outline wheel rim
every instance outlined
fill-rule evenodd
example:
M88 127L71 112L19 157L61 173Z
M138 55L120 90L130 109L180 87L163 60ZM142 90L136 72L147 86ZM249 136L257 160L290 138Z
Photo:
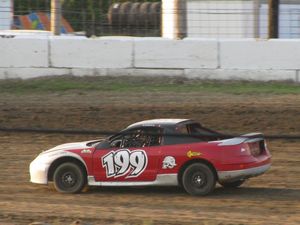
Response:
M199 189L205 187L205 186L207 183L207 178L205 174L201 172L196 172L192 174L191 180L192 186Z
M62 174L61 178L61 182L64 187L69 188L73 187L76 184L77 180L76 175L74 173L70 172L66 172Z

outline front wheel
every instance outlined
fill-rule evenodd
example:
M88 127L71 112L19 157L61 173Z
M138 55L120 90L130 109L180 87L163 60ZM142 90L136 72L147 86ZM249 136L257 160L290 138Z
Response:
M214 173L210 167L202 163L195 163L187 167L183 174L182 180L183 186L187 193L194 195L202 196L206 195L210 193L214 190L216 183L216 178L214 174Z
M81 192L84 187L86 184L86 178L85 174L81 168L77 164L66 162L57 167L54 173L53 180L54 182L54 186L57 191L63 193L76 193Z
M246 180L236 180L238 181L230 182L220 182L221 185L225 188L236 188L242 185L245 181Z

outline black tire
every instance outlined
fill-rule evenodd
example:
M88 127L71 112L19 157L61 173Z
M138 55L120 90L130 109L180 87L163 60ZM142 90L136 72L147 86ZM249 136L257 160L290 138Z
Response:
M192 164L186 168L183 174L182 181L183 186L187 193L192 194L190 195L202 196L206 195L210 193L214 190L216 183L216 178L214 173L210 167L202 163L196 163Z
M149 26L149 22L152 18L150 16L150 11L151 3L149 2L144 2L142 3L141 4L141 5L139 9L140 20L141 20L140 22L141 26L147 28L145 27Z
M133 3L129 2L123 2L125 3L121 3L120 9L119 12L120 18L119 22L119 26L128 26L130 11Z
M159 28L160 27L161 19L161 3L159 2L153 2L152 4L151 2L150 11L150 18L151 18L149 22L151 26Z
M119 26L120 17L119 16L120 4L116 3L114 4L112 4L109 9L108 14L108 21L109 25L115 26Z
M132 4L131 8L129 13L128 20L130 26L138 26L140 22L140 17L139 13L140 3L138 2L136 2Z
M242 185L245 181L246 180L236 180L238 181L230 182L220 182L220 186L221 185L225 188L236 188Z
M55 171L53 176L54 186L57 191L63 193L78 193L82 191L82 190L85 186L87 182L86 181L87 179L85 174L81 167L74 163L67 162L58 166Z

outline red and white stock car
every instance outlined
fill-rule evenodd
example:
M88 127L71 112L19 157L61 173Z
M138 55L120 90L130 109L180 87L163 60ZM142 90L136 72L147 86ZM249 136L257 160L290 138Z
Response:
M31 183L46 184L52 180L57 191L65 193L78 193L87 185L94 186L173 186L180 185L191 195L205 195L213 191L217 182L226 187L239 187L246 179L262 174L270 168L271 157L262 134L257 133L244 135L220 140L220 134L204 127L192 120L182 119L158 119L139 122L131 125L124 130L104 140L97 140L84 142L64 144L43 152L30 164Z

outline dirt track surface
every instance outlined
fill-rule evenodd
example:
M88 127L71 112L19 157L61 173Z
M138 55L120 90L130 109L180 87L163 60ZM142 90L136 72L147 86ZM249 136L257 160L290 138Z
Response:
M52 224L69 224L77 218L88 224L204 224L300 224L300 141L277 140L269 141L269 147L273 156L273 164L271 170L264 175L250 180L240 188L230 190L217 187L212 195L205 197L191 197L179 188L93 188L83 194L71 195L58 194L50 188L29 183L28 165L40 151L62 143L98 138L94 136L25 133L10 133L0 132L0 224L28 224L34 221L43 221ZM226 132L238 133L243 132L261 131L268 134L300 134L300 95L220 95L189 93L188 95L172 93L148 93L130 94L121 96L113 93L88 92L84 93L74 91L61 94L48 94L17 96L5 94L0 96L0 125L8 127L35 127L93 129L109 131L118 130L133 122L145 119L166 117L194 118L207 126Z

